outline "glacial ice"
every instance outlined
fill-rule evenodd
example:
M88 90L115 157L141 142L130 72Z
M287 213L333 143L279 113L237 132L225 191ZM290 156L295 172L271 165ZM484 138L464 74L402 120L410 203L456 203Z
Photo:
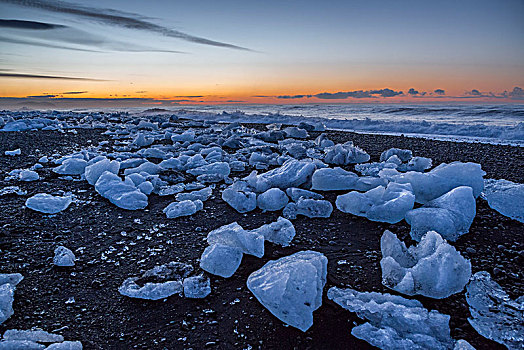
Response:
M256 231L248 231L242 228L237 222L222 226L209 232L207 238L208 245L214 245L218 244L236 248L246 254L253 255L260 258L264 255L264 236Z
M45 349L47 350L82 350L83 348L82 343L79 341L65 341L58 343L54 343L50 345Z
M432 160L431 158L421 157L413 157L408 163L400 165L396 168L400 171L410 171L423 172L428 169L431 168L432 164Z
M39 176L37 172L30 170L22 170L19 174L19 179L20 181L29 182L39 180L40 177Z
M252 174L246 178L248 184L256 190L256 192L263 192L271 188L279 188L284 190L290 187L297 187L305 183L309 180L316 168L313 163L306 161L299 161L294 159L290 159L284 163L281 167L274 169L260 175Z
M337 208L343 212L359 216L367 217L369 220L382 222L395 223L399 222L404 219L407 212L413 208L415 200L410 184L400 184L391 182L386 187L380 186L372 189L364 193L353 191L346 194L337 196L336 203Z
M381 153L380 159L381 163L383 161L388 161L389 158L393 156L397 156L400 160L401 162L405 162L410 160L411 158L412 160L412 150L393 148L391 148Z
M484 183L485 184L483 197L488 201L489 206L504 215L520 222L524 223L524 184L511 182L512 181L504 180L486 179Z
M285 192L278 188L272 188L258 195L257 200L257 205L263 212L268 211L275 211L280 210L286 206L289 200Z
M345 165L359 163L363 163L369 161L370 157L366 152L358 147L354 146L352 142L350 141L343 144L337 144L334 146L324 148L325 153L324 160L327 164L341 165Z
M62 342L64 341L64 337L60 335L54 334L41 330L25 330L9 329L4 332L3 336L3 340L18 341L24 340L34 342L49 343Z
M209 278L202 275L188 277L183 280L183 288L184 296L188 298L204 298L211 293L211 289L210 282Z
M58 174L65 175L80 175L84 173L87 163L84 159L74 158L68 158L62 161L61 165L57 167L53 168L53 171Z
M21 155L21 151L19 147L18 149L12 150L6 150L4 153L4 155L9 156L16 156ZM5 130L5 127L4 128Z
M252 292L261 304L282 321L305 332L313 323L313 312L321 306L323 289L326 282L327 270L327 259L323 254L313 251L300 251L300 252L266 263L263 267L253 273L248 277L247 284L248 289Z
M504 345L510 349L524 349L524 295L515 300L510 299L509 295L503 290L499 284L492 280L490 274L484 270L473 275L467 287L466 298L470 310L471 316L468 321L478 333L487 338Z
M415 349L419 350L432 349L452 349L455 342L450 335L449 321L450 317L434 310L428 311L420 302L389 294L382 294L374 292L361 292L351 289L341 289L333 287L328 290L328 297L343 308L356 313L359 318L369 321L352 329L351 333L358 338L366 341L372 345L384 349Z
M301 198L310 199L323 199L324 197L320 194L310 191L298 188L293 187L291 188L286 189L286 193L292 201L296 202L297 201Z
M277 244L279 244L285 247L288 246L293 239L296 233L295 229L292 223L288 220L284 218L279 217L276 222L264 225L254 230L258 234L263 236L265 240Z
M212 274L227 278L231 277L236 271L240 265L243 254L241 249L231 246L219 244L215 244L210 246L206 247L201 257L200 263L200 267L205 271Z
M197 199L198 200L185 200L178 202L173 202L166 207L163 211L166 214L167 218L172 219L177 218L183 216L189 216L194 214L198 211L203 209L203 205L202 201Z
M288 203L283 211L283 217L290 219L296 219L297 215L303 215L310 218L329 218L333 210L333 206L329 201L323 200L308 199L300 198L296 203Z
M117 174L120 169L120 162L116 161L112 161L106 158L97 162L86 166L85 169L85 177L89 184L95 185L100 177L104 172L108 171L112 173Z
M418 245L408 248L390 231L386 230L381 239L382 259L380 263L382 270L382 280L384 285L398 292L409 295L421 295L433 298L442 299L462 291L468 282L471 275L471 264L469 260L464 259L456 249L447 243L438 233L431 231L425 234Z
M464 186L460 186L437 198L428 202L422 207L409 211L406 215L406 220L411 226L410 236L418 242L424 234L429 231L436 231L445 239L451 241L455 241L462 235L468 232L471 225L476 214L476 204L471 187Z
M240 213L245 213L254 210L257 206L257 197L255 193L249 190L247 184L244 182L237 182L225 189L222 193L222 199L232 207Z
M54 254L53 261L54 265L62 267L67 267L74 266L76 258L73 252L69 249L63 246L60 246L55 249Z
M308 134L306 130L296 127L288 127L283 130L287 137L293 138L304 139L308 137Z
M209 199L209 198L212 194L212 188L210 187L206 187L199 190L190 192L188 193L180 193L175 196L176 200L179 201L189 200L193 201L195 200L199 200L203 202Z
M72 198L69 196L63 197L57 196L53 196L49 194L40 193L31 197L26 200L25 205L29 208L33 210L48 214L55 214L64 210L72 203Z
M13 315L14 311L12 306L14 299L14 292L18 283L23 279L22 275L18 273L12 274L0 274L0 325Z
M347 171L339 167L333 168L326 168L318 169L313 173L312 178L312 190L330 191L341 190L348 190L353 189L359 178L355 173Z
M103 197L107 199L112 203L117 206L124 209L131 210L144 209L148 204L148 197L134 186L121 180L119 176L109 171L105 171L98 179L95 185L95 190Z
M215 175L223 179L223 178L227 177L230 173L230 168L228 163L222 162L217 162L187 170L187 172L195 176L204 175Z

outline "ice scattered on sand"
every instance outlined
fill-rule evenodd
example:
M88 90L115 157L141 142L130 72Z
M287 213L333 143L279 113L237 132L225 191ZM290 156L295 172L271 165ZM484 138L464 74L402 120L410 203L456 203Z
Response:
M282 189L284 190L290 187L297 187L307 182L311 177L316 168L312 162L295 160L296 159L290 159L284 163L281 167L274 169L262 174L258 175L256 173L252 174L246 178L248 184L258 192L263 192L273 187Z
M61 165L57 167L53 168L53 171L58 174L65 175L79 175L83 174L88 163L83 159L76 158L72 157L73 158L68 158L62 161Z
M326 282L327 268L327 259L323 254L313 251L302 251L267 263L248 277L247 284L249 289L263 306L267 308L270 312L282 321L305 332L313 325L313 312L321 306L323 289Z
M503 215L524 223L524 184L511 182L512 181L504 180L486 179L484 183L485 184L483 197L488 201L489 206Z
M54 251L54 255L55 253L53 260L54 265L62 267L70 267L75 265L75 262L76 258L73 252L69 249L63 246L58 246Z
M333 210L333 206L329 201L325 200L320 200L300 198L296 203L290 203L284 208L283 213L283 217L290 219L296 219L298 215L303 215L310 218L329 218Z
M260 258L264 255L264 236L256 231L248 231L242 228L237 222L233 222L233 223L220 227L208 233L207 240L208 244L211 245L219 244L231 247L238 248L242 253L253 255Z
M167 218L172 219L184 216L189 216L194 214L198 211L203 209L203 205L202 201L197 199L198 200L185 200L178 202L174 202L168 205L163 211L166 214Z
M285 192L278 188L272 188L258 195L257 200L257 205L263 212L268 211L275 211L280 210L285 207L289 200Z
M243 254L241 249L231 246L219 244L216 244L206 247L201 257L200 266L203 270L212 274L227 278L231 277L236 271L240 265Z
M47 214L55 214L60 212L68 208L72 201L72 197L70 196L63 197L57 196L53 196L49 194L44 193L40 193L31 197L26 200L25 205L29 208L33 210Z
M386 230L381 239L382 259L380 263L382 270L382 280L384 285L398 292L409 295L421 295L433 298L442 299L462 291L468 282L471 275L471 263L463 257L437 233L432 231L425 234L418 245L407 248L392 232Z
M466 298L470 310L471 316L468 321L478 333L487 338L495 341L506 346L510 349L524 349L524 296L520 296L517 300L512 300L499 284L492 280L490 274L484 270L473 275L470 282L467 287Z
M116 161L112 161L106 158L85 167L85 177L89 184L95 185L98 180L103 173L107 171L112 172L110 173L118 174L120 167L120 162Z
M95 184L95 190L102 196L118 207L129 210L144 209L148 204L148 197L133 185L128 182L124 182L119 176L109 171L104 171Z
M279 217L276 222L264 225L254 230L253 231L263 236L265 240L273 243L281 245L285 247L288 246L293 239L296 233L295 229L292 223L288 220L284 218Z
M0 325L4 322L10 317L12 316L14 312L12 306L14 299L14 292L18 283L24 279L22 275L18 273L12 274L0 274Z
M6 150L4 153L4 155L9 156L16 156L21 155L21 151L18 147L18 149L12 150Z
M210 294L211 290L210 281L208 277L201 275L197 275L199 276L194 276L183 279L183 288L184 296L188 298L204 298Z
M325 154L324 159L325 163L329 164L338 165L346 165L350 164L363 163L369 161L370 157L366 152L358 147L354 146L352 142L350 141L343 144L337 144L333 146L325 148Z
M355 189L355 185L359 178L355 173L347 171L339 167L333 168L326 168L318 169L313 173L312 180L312 190L328 191L343 190L348 190Z

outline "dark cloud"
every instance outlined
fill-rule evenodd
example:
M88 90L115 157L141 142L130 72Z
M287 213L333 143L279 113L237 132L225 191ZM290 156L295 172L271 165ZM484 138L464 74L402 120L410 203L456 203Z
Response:
M411 95L418 95L419 93L420 92L414 89L415 88L410 88L407 93Z
M63 92L60 94L67 95L71 95L84 94L89 92L87 91L71 91L67 92Z
M57 96L55 95L35 95L31 96L26 96L29 98L53 98Z
M363 91L363 90L343 92L330 93L324 92L312 96L322 99L336 99L359 98L363 98L386 97L392 97L400 95L404 95L402 91L395 91L386 87L385 89L375 90L369 90Z
M466 92L466 95L477 96L484 96L480 91L476 89L472 89L471 91Z
M524 99L524 91L522 88L518 87L514 87L514 89L508 94L511 98L516 99Z
M138 15L115 10L94 8L87 7L62 1L28 0L0 0L0 2L21 6L29 7L57 13L67 14L88 19L100 23L117 26L130 29L147 31L199 44L221 47L240 50L251 51L250 49L227 43L212 40L192 35L168 28L148 21Z
M28 45L42 47L58 49L77 51L84 52L97 52L99 53L103 51L99 51L88 49L80 48L68 46L54 44L45 42L35 41L23 39L15 38L11 38L0 36L0 42L10 43L15 44Z
M201 95L183 95L181 96L175 96L173 97L180 98L201 98L205 96Z
M39 75L35 74L13 73L0 73L0 78L6 78L29 79L39 79L60 80L64 80L87 81L106 81L108 80L104 80L88 78L75 77L59 76Z
M306 98L310 98L314 95L281 95L276 97L279 99L297 99Z
M61 25L48 23L32 21L20 20L10 20L0 19L0 28L28 29L31 30L45 30L61 28L65 28L67 26Z
M434 89L434 94L439 95L445 95L445 90L441 89L436 89L435 91Z

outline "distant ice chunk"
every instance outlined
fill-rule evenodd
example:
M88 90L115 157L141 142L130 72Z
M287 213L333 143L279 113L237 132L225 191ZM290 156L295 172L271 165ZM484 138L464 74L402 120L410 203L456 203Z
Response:
M57 196L53 196L49 194L40 193L31 197L26 200L25 205L29 208L33 210L48 214L55 214L64 210L71 204L72 200L70 196L63 197Z
M177 201L190 200L194 201L195 200L200 200L203 202L209 199L209 198L212 194L212 188L210 187L205 187L205 188L195 191L187 193L181 193L177 194L175 198L176 198Z
M50 345L45 349L48 350L82 350L83 348L82 343L79 341L63 341L65 342L55 343Z
M289 245L296 233L295 229L292 223L288 220L284 218L279 217L276 222L264 225L252 231L254 231L263 236L265 240L277 244L279 244L285 247Z
M286 194L290 197L292 201L296 202L297 201L301 198L310 199L321 199L325 198L321 194L306 190L298 188L293 187L291 188L286 189Z
M194 214L198 211L203 209L203 204L201 200L184 200L179 202L174 202L168 205L163 211L169 219L177 218L183 216L189 216Z
M323 290L326 282L328 260L323 254L313 251L302 251L267 263L260 269L254 272L248 277L247 286L263 306L267 308L270 312L282 321L305 332L313 325L313 312L321 306Z
M372 189L364 193L353 191L343 195L339 195L336 200L336 207L343 212L359 216L367 217L369 220L382 222L395 223L399 222L404 219L407 212L412 209L415 201L415 197L412 191L410 184L389 183L387 187L381 186Z
M294 159L290 159L284 163L281 167L274 169L260 175L252 174L246 178L248 184L258 192L263 192L274 187L284 190L290 187L297 187L309 181L316 167L312 162L306 161L299 161Z
M188 298L204 298L210 294L211 290L210 281L208 277L201 275L197 275L199 276L194 276L183 279L183 286L184 296Z
M364 340L373 345L382 349L414 349L418 350L433 349L449 349L453 347L454 341L450 335L449 321L450 317L434 310L428 311L420 302L389 294L382 294L374 292L361 292L351 289L341 289L333 287L328 290L328 298L348 310L355 313L362 319L369 321L352 329L351 333L358 338Z
M251 231L248 231L242 228L236 221L230 224L222 226L208 233L207 239L208 245L214 245L219 244L240 249L243 253L253 255L260 258L264 255L264 236L255 230Z
M224 162L216 162L209 164L205 165L195 168L187 170L187 172L195 176L204 175L216 175L222 179L228 176L231 171L228 163Z
M331 191L338 190L348 190L353 189L359 178L355 173L347 171L339 167L333 168L326 168L318 169L313 173L311 190Z
M441 196L454 188L461 186L468 186L472 188L474 197L478 197L484 188L484 182L483 177L485 173L481 168L480 164L470 163L453 162L449 164L444 163L426 173L412 171L399 175L393 176L394 181L401 183L409 183L411 184L418 203L425 203Z
M65 175L80 175L84 173L87 163L85 160L77 158L67 158L57 167L53 168L53 171L58 174Z
M105 171L98 179L95 185L95 190L102 196L118 207L129 210L144 209L148 204L148 197L134 186L134 184L125 183L119 176L109 171Z
M285 192L278 188L272 188L258 195L257 200L257 206L263 211L275 211L280 210L285 207L289 200Z
M29 182L39 180L40 177L39 176L37 172L30 170L22 170L19 174L19 179L20 181Z
M190 130L186 131L181 134L175 134L171 136L171 140L174 142L183 142L187 141L191 142L194 141L195 137L195 132Z
M236 271L240 265L243 254L241 249L231 246L220 244L215 244L210 246L206 247L201 257L200 263L200 267L205 271L212 274L227 278L231 277Z
M284 129L283 130L287 137L293 138L304 139L308 137L309 136L307 131L303 129L296 127L288 127Z
M232 207L236 210L241 213L245 213L251 211L255 209L257 205L257 197L255 193L249 190L247 184L244 182L237 182L225 189L222 193L222 199Z
M486 179L485 181L484 196L490 207L502 214L518 221L524 223L524 184L511 182L512 181L504 180Z
M12 150L6 150L4 153L4 155L9 156L16 156L21 155L21 150L19 147L18 149Z
M18 273L13 274L0 274L0 325L13 315L14 311L12 306L14 299L14 292L18 283L23 279L22 275Z
M53 260L54 265L62 267L67 267L74 266L76 258L73 252L69 249L63 246L60 246L55 249L54 254L55 254Z
M347 142L344 144L336 144L335 146L327 147L325 148L325 152L324 161L328 164L341 165L345 165L359 163L363 163L369 161L370 157L366 152L358 147L354 146L352 142Z
M473 275L470 282L467 287L466 298L470 311L472 317L467 320L479 334L515 350L524 348L524 296L520 296L516 301L512 300L499 284L492 280L490 274L484 270Z
M462 291L468 282L471 275L471 263L463 257L437 233L432 230L423 236L419 244L408 248L391 232L386 230L381 239L381 249L383 257L381 261L382 273L382 280L384 285L398 292L409 295L421 295L433 298L442 299Z
M98 180L103 173L107 171L112 172L110 173L118 174L120 167L120 162L116 161L111 161L106 158L90 165L86 166L85 171L85 177L89 184L95 185Z
M389 157L396 156L403 162L409 161L412 157L412 150L393 148L391 148L381 153L380 160L381 161L386 161L391 158Z
M155 175L162 171L163 169L158 165L154 163L147 161L134 168L128 168L124 170L124 175L129 175L135 173L142 173L144 172L151 175Z
M303 215L310 218L329 218L333 210L333 206L329 201L323 200L308 199L300 198L296 203L288 203L284 209L283 216L289 219L296 219L297 215Z
M410 236L418 242L424 234L429 231L437 231L444 238L451 241L455 241L462 235L468 232L476 214L476 202L471 187L464 186L460 186L437 198L428 202L422 207L409 211L406 215L406 220L411 226Z
M413 157L408 163L400 165L400 166L396 168L400 171L411 171L422 172L432 167L432 162L431 158L419 157Z

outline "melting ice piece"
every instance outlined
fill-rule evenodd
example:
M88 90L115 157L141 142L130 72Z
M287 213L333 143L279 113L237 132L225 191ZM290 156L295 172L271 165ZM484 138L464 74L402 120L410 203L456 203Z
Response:
M318 169L313 173L312 180L312 185L311 189L316 190L326 191L343 190L348 190L353 189L359 178L355 173L347 171L339 167L333 168L326 168Z
M18 341L24 340L29 341L47 343L62 342L64 341L64 337L60 335L54 334L41 330L25 330L9 329L11 330L6 330L3 336L3 340Z
M471 263L463 257L437 233L432 230L423 236L419 244L408 248L391 232L386 230L381 239L382 258L381 262L383 284L388 287L403 294L412 295L417 294L433 298L441 299L462 291L468 282L471 275Z
M60 166L53 168L53 171L58 174L65 175L80 175L84 173L87 163L85 160L77 158L67 158L62 162Z
M396 156L399 158L401 162L405 162L410 160L412 157L412 150L393 148L391 148L381 153L380 160L381 161L386 161L392 157L392 156Z
M212 188L210 187L205 187L205 188L187 193L181 193L177 194L175 198L176 198L177 201L190 200L194 201L195 200L205 201L209 199L209 198L212 194Z
M7 150L3 153L7 156L16 156L21 154L21 150L18 148L19 149L11 150Z
M313 323L313 312L321 306L323 289L326 281L328 259L323 254L314 251L302 251L267 263L260 269L254 272L248 277L247 286L263 306L267 308L270 312L282 321L305 332Z
M258 195L257 200L257 205L261 210L266 211L276 211L281 209L285 207L289 200L285 192L278 188L272 188Z
M374 292L361 292L351 289L341 289L334 287L328 290L328 298L348 310L356 313L358 317L370 321L352 329L351 333L358 338L364 340L373 345L382 349L416 349L420 350L429 349L451 349L455 342L450 335L449 321L450 317L434 310L430 311L424 308L419 301L406 299L402 297L389 294L382 294Z
M484 191L484 196L490 207L494 209L503 215L524 223L524 184L516 183L506 180L486 179L484 183L485 186Z
M428 169L432 166L432 162L431 158L419 157L414 157L406 164L399 165L397 169L400 171L411 171L422 172L427 169Z
M303 215L310 218L328 218L331 214L333 210L332 204L328 201L324 200L320 200L299 198L299 200L295 203L290 203L284 208L283 212L283 216L289 219L296 219L297 215Z
M369 220L382 222L395 223L399 222L404 219L407 212L412 209L415 201L415 196L412 192L410 184L400 184L392 182L386 187L380 186L372 189L364 193L353 191L337 197L336 202L337 208L343 212L359 216L367 217Z
M31 197L26 200L25 205L29 208L33 210L48 214L55 214L64 210L71 204L72 200L70 196L65 197L55 196L48 194L43 193L39 193Z
M110 173L118 174L120 167L120 162L116 161L111 161L106 158L85 167L85 177L89 184L95 185L98 180L103 173L107 171L112 172Z
M482 191L484 186L484 182L483 177L485 173L481 168L481 164L454 162L449 164L444 163L429 171L431 172L423 173L412 171L402 174L393 176L393 180L397 182L411 184L418 203L425 203L441 196L454 188L461 186L468 186L472 188L474 197L478 197Z
M358 147L354 146L351 141L343 144L337 144L334 146L325 148L325 154L324 161L329 164L340 165L346 165L350 164L361 163L369 161L370 157L366 152Z
M204 175L216 175L222 179L226 177L230 174L230 167L228 163L222 162L217 162L187 170L187 172L195 176Z
M299 198L312 199L323 199L324 197L320 194L310 191L298 188L289 188L286 190L286 194L291 198L291 200L295 202L299 200Z
M50 345L45 349L47 350L82 350L83 348L82 343L79 341L65 341L58 343L54 343Z
M144 209L148 204L148 197L131 183L122 181L119 176L109 171L104 171L95 184L95 190L102 196L118 207L129 210Z
M222 226L210 232L207 237L207 241L209 245L219 244L240 249L243 253L253 255L257 257L262 257L264 254L264 236L255 230L251 231L244 230L236 221L230 224Z
M476 202L471 187L464 186L460 186L437 198L428 202L422 207L409 211L406 215L406 220L411 226L410 236L418 242L424 234L429 231L436 231L441 234L443 238L451 241L455 241L462 235L468 232L471 225L476 214Z
M14 293L16 286L23 278L22 274L16 273L14 274L0 274L0 325L4 322L10 317L12 316L14 312L12 306L14 299Z
M232 207L240 213L245 213L251 211L255 209L257 205L257 197L255 193L249 190L247 184L240 181L235 183L227 188L222 192L222 199Z
M296 233L295 229L292 223L288 220L284 218L279 217L276 222L264 225L254 230L252 230L265 237L263 238L270 242L284 246L288 246L294 237Z
M194 214L198 211L203 209L203 204L201 200L184 200L180 202L173 202L166 207L163 211L169 219L177 218L183 216L189 216Z
M258 175L255 172L246 178L248 184L258 192L263 192L274 187L279 188L284 190L290 187L297 187L307 182L311 177L316 167L312 162L306 161L300 161L293 159L289 159L280 167L274 169L262 174Z
M38 180L40 178L37 172L36 172L32 170L22 170L21 172L20 170L19 177L20 181L29 182Z
M206 247L201 257L200 266L202 269L212 274L227 278L232 276L236 271L240 265L243 254L241 249L223 244L215 244L210 246Z
M471 316L468 320L478 333L487 338L493 340L506 346L510 349L524 349L524 296L520 296L516 301L511 300L508 294L503 290L499 284L492 280L490 274L484 270L473 275L470 282L467 287L466 298L470 310Z
M197 276L194 276L183 279L183 286L184 296L188 298L204 298L210 294L211 290L210 281L208 277L201 275Z
M54 265L62 267L67 267L74 266L76 258L73 252L69 249L63 246L60 246L55 249L54 254L55 254L53 260Z

